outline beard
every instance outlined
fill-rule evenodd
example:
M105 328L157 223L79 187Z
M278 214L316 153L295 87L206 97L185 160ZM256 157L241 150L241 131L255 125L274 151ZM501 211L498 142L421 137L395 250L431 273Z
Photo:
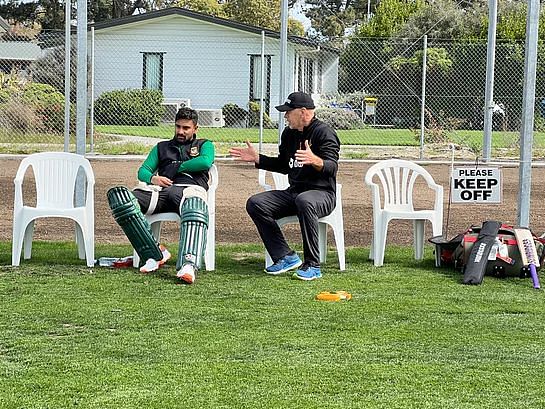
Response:
M174 138L178 143L182 144L186 144L192 141L193 137L193 136L188 137L184 137L182 134L180 138L177 133L176 135L175 133Z

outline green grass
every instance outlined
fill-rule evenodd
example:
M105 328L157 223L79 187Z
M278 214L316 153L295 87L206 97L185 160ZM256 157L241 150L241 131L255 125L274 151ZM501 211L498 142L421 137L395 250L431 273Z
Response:
M139 136L163 139L172 138L173 130L171 124L162 124L154 127L134 126L113 126L99 125L95 127L94 146L94 152L104 154L148 154L150 147L137 141L121 141L119 136ZM373 146L419 146L419 139L415 130L403 129L368 128L356 130L337 130L342 145ZM62 135L17 134L0 132L0 153L30 153L51 150L63 150L64 139ZM218 155L226 155L232 144L241 144L248 140L256 144L259 139L259 129L237 128L210 128L200 127L199 136L216 142ZM482 150L483 131L457 130L448 133L444 136L442 146L446 146L447 142L451 142L473 150L478 153ZM499 156L518 156L519 132L496 132L492 133L492 150L501 149ZM545 132L535 132L533 142L535 156L543 156L545 147ZM274 129L265 129L263 135L263 143L278 143L278 131ZM70 149L75 150L74 141L72 136ZM90 150L89 139L86 150ZM356 158L361 158L362 154L356 154Z
M342 144L392 146L419 146L419 141L414 130L409 129L373 128L354 130L338 130L337 132ZM107 134L128 135L161 138L171 138L173 130L171 125L166 124L155 127L121 126L114 126L100 125L95 128L97 132ZM208 128L200 127L199 136L215 141L230 142L238 142L247 140L256 143L259 136L258 129L216 128ZM457 130L446 133L446 140L470 146L482 147L483 130ZM493 148L516 147L520 132L512 132L494 131L492 141ZM264 129L264 143L276 143L278 139L278 131L274 129ZM545 132L534 132L534 143L538 146L545 146Z
M368 128L356 130L341 130L337 131L342 143L350 144L379 145L405 145L412 146L419 145L412 131L405 129L381 129ZM238 128L211 128L199 127L199 136L210 140L224 142L240 142L248 140L254 143L259 142L259 133L258 129ZM163 124L155 127L121 126L111 126L101 125L96 127L97 132L105 134L143 136L158 138L171 138L174 130L170 124ZM263 133L263 141L266 143L278 143L278 129L265 129Z
M344 273L337 271L335 253L331 252L321 280L309 283L290 280L287 276L269 277L262 273L263 257L261 245L217 246L217 271L199 273L194 286L179 285L175 278L172 261L158 273L144 276L131 269L86 268L77 258L74 244L35 242L32 260L24 260L19 268L9 267L10 243L0 243L0 382L0 408L456 408L545 408L545 353L545 298L542 291L534 291L529 280L485 278L482 286L461 286L459 275L450 269L435 269L429 247L424 262L414 261L409 247L388 247L384 267L374 268L367 258L367 249L350 249L347 254L348 268ZM332 303L314 301L315 294L324 290L346 290L354 294L350 302ZM97 257L130 255L130 247L98 245Z

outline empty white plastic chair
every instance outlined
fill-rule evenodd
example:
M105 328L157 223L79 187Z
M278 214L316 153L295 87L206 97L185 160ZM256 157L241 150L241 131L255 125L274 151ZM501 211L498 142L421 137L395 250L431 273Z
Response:
M211 271L215 269L215 211L216 191L218 184L218 173L216 165L213 164L209 170L209 188L207 192L208 219L207 239L204 256L204 263L206 271ZM151 226L153 235L159 243L162 223L163 222L171 221L180 224L180 214L173 212L164 212L145 216ZM138 268L140 261L138 254L135 250L133 253L133 266Z
M342 207L342 185L337 182L336 191L336 204L334 210L328 215L319 219L319 239L320 263L326 262L327 252L327 225L331 226L333 230L338 256L340 271L345 271L345 256L344 233L344 227ZM289 186L288 175L273 172L269 172L272 176L275 190L286 190ZM274 189L271 185L266 183L267 175L267 171L259 168L258 181L260 186L267 191ZM295 216L289 216L276 220L277 224L281 227L287 224L292 223L299 224L299 219ZM265 249L265 266L267 267L274 264L268 252Z
M39 218L52 217L68 218L74 220L76 224L76 241L78 245L78 254L80 259L85 259L89 267L94 266L94 187L95 181L93 172L89 161L81 155L63 152L47 152L33 154L23 159L20 164L14 181L15 191L13 221L12 266L19 266L21 253L24 244L24 259L29 259L31 254L35 220ZM25 174L29 166L33 169L36 193L36 207L24 205L23 194L23 183ZM86 179L85 203L81 205L75 205L75 199L76 181L79 169L82 169Z
M427 219L432 223L433 236L442 235L443 207L443 187L435 183L432 177L422 166L409 161L392 159L379 162L369 168L365 176L365 183L370 187L372 195L373 217L373 237L369 257L374 260L374 265L379 266L383 265L388 223L394 219L408 219L413 220L414 230L414 243L415 259L419 260L423 258L424 240L424 223ZM425 210L415 210L413 206L413 191L418 177L422 177L435 195L433 209ZM377 178L379 183L374 182ZM383 200L381 203L381 192Z

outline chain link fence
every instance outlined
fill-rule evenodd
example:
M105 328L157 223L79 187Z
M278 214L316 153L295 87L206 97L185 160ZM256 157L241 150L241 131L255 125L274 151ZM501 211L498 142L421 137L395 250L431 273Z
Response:
M171 24L163 24L163 31L150 27L149 31L114 30L110 26L89 33L89 112L86 150L101 153L147 153L150 144L172 136L174 114L180 106L189 105L200 114L200 135L216 142L219 154L225 154L230 145L247 141L274 145L278 140L278 124L281 118L274 108L280 101L280 43L278 37L258 33L214 31L198 32L194 38L176 35ZM317 116L330 123L337 130L343 145L352 149L349 158L368 157L367 147L374 145L411 146L426 157L450 158L449 143L477 158L482 150L487 46L485 42L464 43L445 40L429 40L425 49L423 39L349 39L339 48L316 45L309 40L290 37L284 69L287 91L300 90L312 93L318 103ZM63 149L64 143L74 151L76 88L76 37L72 36L70 92L70 136L65 142L65 55L64 32L46 32L32 42L0 41L0 152L28 152ZM495 56L492 159L517 159L521 124L525 44L497 42ZM545 156L545 86L542 44L540 44L536 90L534 158ZM427 62L423 76L424 54Z

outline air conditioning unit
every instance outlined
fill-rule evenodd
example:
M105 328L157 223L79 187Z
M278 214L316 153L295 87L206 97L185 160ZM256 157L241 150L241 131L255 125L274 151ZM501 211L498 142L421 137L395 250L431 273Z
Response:
M196 109L199 117L198 122L199 126L206 127L222 127L225 125L223 116L222 109Z
M191 104L189 98L165 98L161 104L165 107L165 113L162 119L162 122L166 122L170 123L174 121L176 114L180 108L185 106L190 108Z

